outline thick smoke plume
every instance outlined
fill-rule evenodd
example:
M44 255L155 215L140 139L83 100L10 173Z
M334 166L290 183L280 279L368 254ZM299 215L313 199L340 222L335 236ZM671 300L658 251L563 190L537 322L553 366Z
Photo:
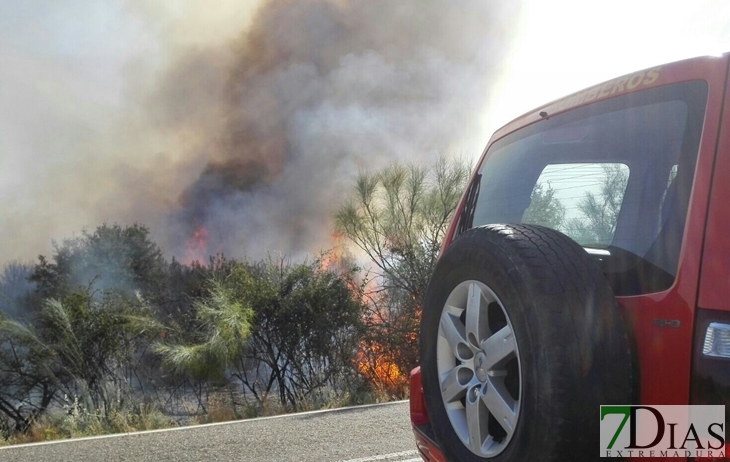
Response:
M127 1L123 11L73 0L64 6L45 0L37 0L38 8L27 7L27 20L35 24L43 14L69 24L59 28L78 38L78 43L63 43L64 37L41 37L44 45L58 43L57 56L14 54L9 41L0 39L0 55L5 63L0 78L22 90L0 94L0 123L11 136L0 139L0 197L8 205L0 214L0 238L4 245L0 262L48 253L50 239L67 237L83 228L92 230L102 222L147 225L168 255L187 262L216 253L257 258L272 250L289 253L296 258L331 246L331 213L340 204L358 170L379 168L394 161L428 163L439 155L477 156L486 140L483 118L494 82L501 74L500 66L512 45L506 38L517 28L518 11L500 2L465 0L457 3L432 0L290 0L203 2ZM100 25L73 35L80 16L65 11L76 6ZM120 34L112 54L124 57L111 66L99 58L113 33ZM221 21L204 22L211 15L223 16L225 7L240 21L216 30ZM114 17L136 17L129 31L114 21Z
M354 174L361 169L381 167L395 160L427 163L440 154L451 154L475 147L467 143L480 133L479 116L489 98L490 76L495 77L508 44L501 39L511 18L481 1L463 2L456 6L418 0L391 2L314 0L310 1L279 0L266 3L256 16L251 29L235 47L232 61L217 75L224 80L209 82L200 76L216 66L216 53L201 53L194 59L182 60L169 73L161 107L176 110L170 124L192 126L214 112L220 122L202 155L209 159L198 178L181 194L179 211L172 216L171 229L181 230L171 245L179 249L196 229L205 228L209 234L205 254L222 250L258 256L270 249L296 254L327 247L331 229L330 214L347 192ZM177 105L192 92L215 95L183 111ZM214 92L198 86L200 82L214 85Z

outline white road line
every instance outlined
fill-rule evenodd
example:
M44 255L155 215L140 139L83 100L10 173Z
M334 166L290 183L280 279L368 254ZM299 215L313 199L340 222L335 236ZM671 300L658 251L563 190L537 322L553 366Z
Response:
M419 454L417 450L410 450L401 452L366 457L362 458L352 459L345 460L340 462L360 462L383 461L390 461L396 459L401 459L400 462L415 462L422 460L419 458L414 459L402 460L401 458L415 455Z
M120 433L70 439L64 439L14 445L1 446L0 451L37 446L57 444L122 437L134 435L139 435L189 430L200 428L229 425L268 420L302 416L317 414L334 413L354 409L363 409L408 403L408 400L401 400L392 402L353 406L285 414L270 416L214 423L194 425L126 433ZM377 459L364 459L367 460L379 460Z

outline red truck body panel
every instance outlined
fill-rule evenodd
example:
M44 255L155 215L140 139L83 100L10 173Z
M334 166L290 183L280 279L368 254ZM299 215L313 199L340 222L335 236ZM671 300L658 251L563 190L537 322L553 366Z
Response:
M475 172L479 171L489 148L495 141L526 126L557 114L605 99L650 88L692 80L705 80L708 86L708 98L676 279L670 288L662 292L626 297L616 297L631 333L637 354L640 379L640 404L654 405L675 404L689 404L695 313L697 307L730 312L730 204L730 130L720 126L730 123L730 104L725 104L730 95L726 91L730 54L719 57L703 57L655 67L611 80L545 105L512 121L494 134L480 159ZM411 402L415 409L422 405L423 412L413 423L418 443L425 460L444 460L435 443L418 429L427 416L420 386L420 370L414 369L412 379ZM455 216L442 246L442 252L453 239L459 216ZM466 197L462 197L457 210L461 210Z
M705 240L697 306L708 309L726 311L730 311L730 273L728 269L730 261L730 130L727 126L730 122L730 93L726 90L723 98L725 102L721 119L721 124L725 127L718 132L716 155L711 188L711 196L705 235Z

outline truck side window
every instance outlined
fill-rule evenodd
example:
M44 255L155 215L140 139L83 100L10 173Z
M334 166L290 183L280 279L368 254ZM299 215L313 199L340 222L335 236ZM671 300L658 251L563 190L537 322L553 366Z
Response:
M572 163L568 164L551 164L545 167L538 178L531 194L531 201L522 218L522 222L546 226L561 231L583 246L603 248L612 244L629 176L629 167L621 163Z
M598 262L617 295L634 295L661 291L670 288L676 276L707 97L707 84L703 81L691 81L647 90L586 105L531 124L498 140L491 145L480 170L479 194L473 208L473 226L495 223L527 223L543 225L562 232L583 246Z

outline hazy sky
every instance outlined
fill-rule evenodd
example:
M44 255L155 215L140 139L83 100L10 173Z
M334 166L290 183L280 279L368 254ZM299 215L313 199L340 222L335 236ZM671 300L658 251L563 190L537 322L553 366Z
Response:
M161 206L147 208L147 215L133 216L137 208L128 203L130 182L119 179L133 170L146 170L152 164L164 164L175 142L165 133L154 131L139 113L149 111L143 102L167 66L187 50L230 42L243 33L249 23L256 1L159 1L29 0L21 2L0 2L0 189L0 262L16 259L26 260L50 251L51 238L60 239L79 232L83 228L92 229L103 221L127 223L151 221ZM174 202L184 186L180 184L175 188L149 195L147 200L164 204Z
M183 198L216 162L230 162L237 151L225 146L216 154L211 147L231 143L222 134L239 123L266 131L270 120L282 125L290 171L300 171L317 162L316 140L328 136L327 162L338 161L337 176L361 166L366 154L346 144L356 144L359 129L381 150L403 149L405 159L416 160L419 150L435 149L477 157L494 129L533 107L614 76L680 58L730 50L730 1L648 2L529 1L506 9L503 2L387 1L365 5L362 1L334 0L272 2L263 15L254 16L262 1L156 1L28 0L0 4L0 263L49 253L51 242L105 222L148 224L169 254L179 251L169 215L177 213ZM229 224L242 232L225 242L227 248L239 246L246 251L283 245L295 235L324 233L326 226L300 223L289 232L271 237L271 229L279 227L263 209L290 214L285 203L305 194L325 202L330 195L318 195L311 184L302 190L281 181L292 173L282 166L263 188L239 191L233 199L212 205L224 211L206 217L206 226L234 215L238 206L247 211L248 220ZM258 125L244 117L244 110L227 108L223 100L235 94L243 108L251 91L276 79L276 89L264 92L287 117L263 116ZM267 50L287 66L262 70L254 41L245 39L250 29L293 55ZM360 34L335 50L319 32L334 24ZM397 17L391 25L411 37L400 37L381 25L362 22L363 16L379 22L377 8L382 6L384 17ZM315 251L321 240L305 238L285 251ZM305 9L315 4L330 21L318 21L319 12L290 12L277 9ZM231 92L229 83L241 78L243 90ZM406 141L436 131L433 140ZM301 88L307 95L289 93L281 88ZM272 134L246 143L270 142ZM347 96L348 85L358 87Z

